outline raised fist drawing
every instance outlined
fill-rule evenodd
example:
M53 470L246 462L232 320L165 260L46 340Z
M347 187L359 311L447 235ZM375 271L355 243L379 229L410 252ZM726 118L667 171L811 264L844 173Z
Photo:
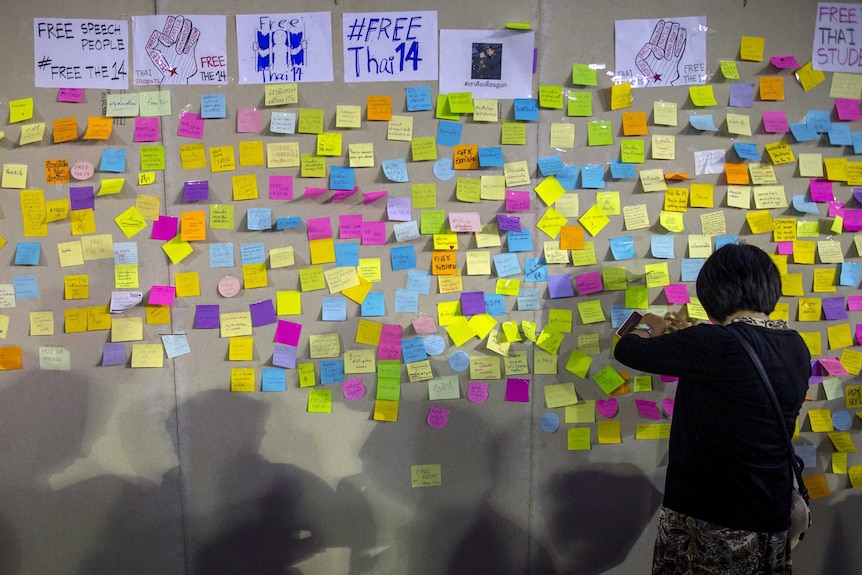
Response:
M197 68L194 49L200 36L200 29L193 27L192 21L181 16L168 16L163 31L154 30L146 45L146 50L150 58L162 75L162 84L184 84L197 73Z
M680 27L679 23L661 20L656 25L650 41L644 45L638 53L635 62L638 69L645 78L647 87L653 87L672 86L679 78L679 64L685 49L686 41L686 29Z

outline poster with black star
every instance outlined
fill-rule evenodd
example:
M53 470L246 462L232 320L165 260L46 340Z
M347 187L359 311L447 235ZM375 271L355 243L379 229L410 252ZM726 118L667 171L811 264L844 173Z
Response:
M133 57L134 73L134 85L183 85L192 84L227 85L226 17L222 15L157 15L157 16L132 16L134 51Z
M661 87L705 84L707 76L706 67L706 16L698 17L688 17L615 21L615 63L614 82L629 82L634 87Z

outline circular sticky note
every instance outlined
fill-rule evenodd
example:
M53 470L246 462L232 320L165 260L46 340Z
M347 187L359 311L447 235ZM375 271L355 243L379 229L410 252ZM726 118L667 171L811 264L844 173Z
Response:
M86 180L92 177L94 173L94 165L88 162L81 161L73 165L70 170L71 176L77 180Z
M560 425L560 421L559 416L555 413L551 412L547 412L542 415L540 422L540 428L547 433L553 433L558 430Z
M427 354L433 356L439 356L445 349L445 341L440 335L431 335L424 339L424 346Z
M852 416L850 412L843 410L832 413L832 421L834 429L841 431L845 431L850 429L852 425Z
M456 351L449 356L449 367L455 371L461 372L466 370L470 364L470 357L465 351Z
M450 180L455 174L452 161L447 158L440 158L434 163L433 170L434 175L438 180L445 181Z
M218 282L218 290L219 294L226 298L230 298L236 296L240 290L240 282L235 276L225 276Z

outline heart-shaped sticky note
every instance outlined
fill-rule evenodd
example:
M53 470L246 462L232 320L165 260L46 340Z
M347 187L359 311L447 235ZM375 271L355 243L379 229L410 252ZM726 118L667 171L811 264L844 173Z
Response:
M596 411L604 417L607 418L611 418L617 413L618 409L618 403L616 398L610 398L606 400L596 400Z
M668 418L672 418L673 414L674 406L675 401L674 398L664 398L661 402L662 411Z

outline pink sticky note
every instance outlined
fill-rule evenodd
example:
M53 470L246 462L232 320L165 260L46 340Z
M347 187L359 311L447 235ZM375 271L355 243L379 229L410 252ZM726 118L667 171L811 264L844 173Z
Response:
M530 196L529 192L514 190L506 190L505 195L506 210L509 212L522 211L530 211Z
M852 231L854 232L862 230L862 210L854 209L844 209L844 227L846 231Z
M359 187L355 186L352 190L333 190L333 202L340 202L345 200L357 193Z
M293 177L290 175L271 175L269 178L269 199L274 200L289 200L293 199Z
M402 352L402 349L400 343L381 343L378 344L378 360L395 360L400 361Z
M770 59L771 64L777 68L781 69L792 68L800 68L794 56L790 55L791 56L772 56Z
M378 345L378 360L400 360L402 351L401 344L403 336L403 327L399 324L384 324L381 329L381 333Z
M361 214L343 214L339 216L339 239L345 239L362 238L362 231L363 219Z
M411 323L412 323L414 330L417 334L431 334L436 333L437 329L436 322L432 316L419 316L421 317L414 318Z
M304 197L313 198L321 195L327 192L329 189L325 188L306 187L304 193Z
M616 398L610 398L606 399L600 399L596 401L596 411L605 418L611 418L615 416L618 410L618 403Z
M170 306L173 304L175 295L175 286L163 286L153 285L148 299L148 304L155 305L161 305Z
M789 131L789 126L787 120L785 110L779 110L777 111L763 111L762 118L765 131L771 133L783 133Z
M672 418L675 405L675 401L674 398L663 398L661 402L661 407L662 411L668 418Z
M858 311L862 310L862 295L849 295L848 298L848 311Z
M177 235L179 219L176 217L160 215L158 219L153 224L151 239L160 240L171 240Z
M475 403L480 403L486 401L488 397L488 390L490 384L478 381L471 381L469 384L467 395L468 400Z
M298 346L300 334L303 325L283 320L278 320L275 336L275 342L287 345Z
M201 139L203 138L204 127L205 123L201 118L200 114L189 112L181 112L180 121L178 131L178 136Z
M323 217L319 218L312 218L307 220L307 239L309 240L326 239L333 238L333 230L330 218L328 217Z
M778 242L778 255L793 255L793 242L787 242Z
M601 272L587 272L576 277L576 285L580 296L586 295L597 292L601 292L603 289L603 285L601 276Z
M690 298L686 284L680 284L673 284L664 286L665 295L669 304L685 304L690 303Z
M262 129L262 117L261 110L256 108L238 108L237 113L237 133L259 133Z
M859 345L859 342L862 342L862 324L856 324L855 329L857 345Z
M809 183L811 198L813 202L829 202L834 200L833 189L833 183L829 180L815 178L810 180L810 185Z
M830 202L829 201L828 217L834 217L839 216L844 217L844 202L835 200Z
M448 424L449 410L442 407L432 406L426 419L427 424L433 428L442 429Z
M363 194L363 200L366 205L374 202L386 196L389 193L386 191L375 191L373 192L368 192Z
M60 88L58 91L57 101L61 102L78 103L82 102L84 90L81 88Z
M515 402L529 402L529 388L530 380L523 378L507 378L506 384L505 399L506 401Z
M160 123L158 117L135 117L134 142L151 142L159 140L159 129Z
M829 357L825 358L820 358L818 361L828 373L830 375L836 376L843 375L849 375L845 368L840 362L839 358L835 357Z
M660 381L662 382L671 383L676 382L678 381L678 377L674 376L660 375Z
M454 232L482 232L482 225L479 213L477 212L451 212L449 215L449 219L450 229Z
M661 416L656 402L636 398L635 403L639 416L644 418L656 420L660 420Z
M375 221L364 221L362 228L362 245L382 245L386 244L386 226L385 222Z
M860 103L859 99L841 98L836 98L835 105L839 120L846 121L862 120L862 113L860 113Z
M362 398L366 393L366 388L363 383L361 378L357 377L351 377L342 383L344 397L349 400L356 400Z

